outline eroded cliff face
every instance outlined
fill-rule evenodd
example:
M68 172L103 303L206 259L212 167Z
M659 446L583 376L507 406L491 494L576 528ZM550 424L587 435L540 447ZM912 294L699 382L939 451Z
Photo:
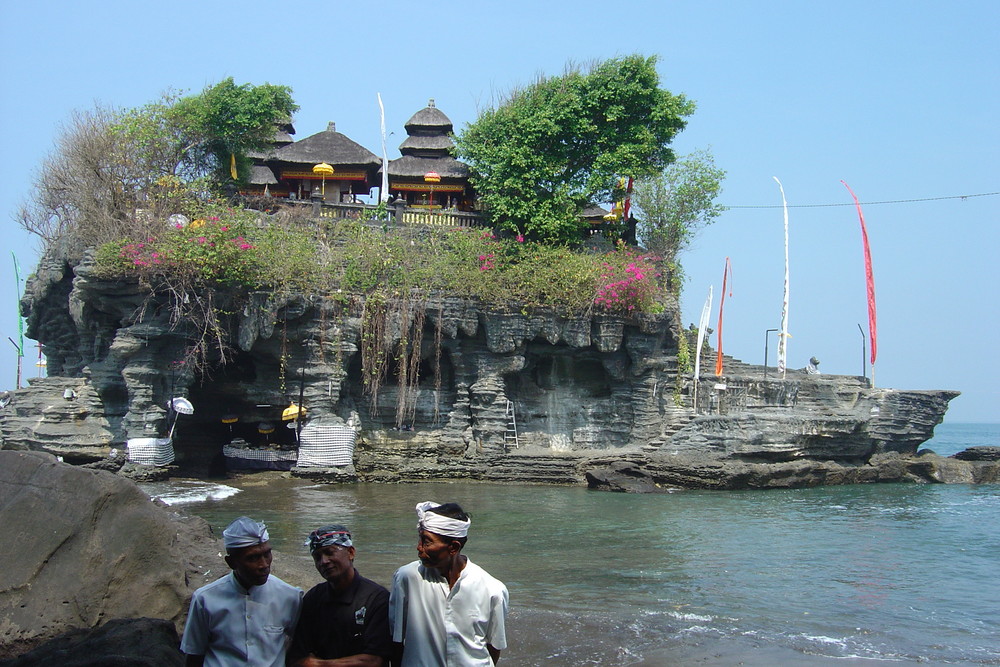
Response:
M827 460L857 467L885 454L911 455L929 438L956 392L872 389L863 378L789 372L784 380L764 377L764 368L727 360L725 377L700 380L696 407L691 374L679 376L674 312L625 318L603 314L572 318L545 312L497 312L470 301L434 294L389 302L376 328L361 297L336 294L282 297L258 292L241 301L221 292L213 297L226 316L220 324L234 351L228 363L199 371L181 363L193 335L188 322L172 322L167 303L136 284L96 280L88 260L73 266L65 259L45 258L31 282L23 303L31 337L45 345L49 376L18 392L0 415L4 448L42 449L78 462L102 458L129 438L162 436L168 432L166 405L171 396L187 396L195 406L195 414L182 416L173 437L179 464L196 473L214 465L227 441L240 437L252 446L295 447L295 430L281 428L281 411L301 396L310 420L352 426L359 435L351 476L384 481L441 477L582 483L589 468L609 460L710 459L766 464ZM375 336L388 353L384 360L385 381L373 385L361 351ZM402 338L408 339L409 357L391 353ZM411 379L401 384L394 379L401 371Z

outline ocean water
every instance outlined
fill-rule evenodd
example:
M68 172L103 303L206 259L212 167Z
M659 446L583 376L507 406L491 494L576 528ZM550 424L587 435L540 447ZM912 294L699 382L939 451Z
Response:
M309 530L329 521L351 526L358 549L357 565L364 574L387 585L396 567L415 558L415 504L421 500L458 501L473 515L473 527L465 553L507 584L512 598L504 665L762 665L865 664L888 661L909 664L1000 665L1000 485L872 485L795 490L723 492L684 491L661 495L631 495L589 491L582 488L455 483L321 485L272 475L223 481L174 481L145 488L207 518L218 534L230 519L245 513L268 523L274 545L285 552L306 551L300 544ZM971 445L1000 444L1000 425L942 425L928 448L948 455Z

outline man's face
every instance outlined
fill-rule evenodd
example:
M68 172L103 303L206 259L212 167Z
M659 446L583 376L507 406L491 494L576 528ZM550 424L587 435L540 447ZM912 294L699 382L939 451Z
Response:
M225 561L234 572L239 580L247 587L264 585L268 578L272 561L272 551L268 541L257 545L237 549L225 557Z
M336 545L329 545L315 549L312 554L316 568L320 575L330 583L335 584L342 581L353 572L353 561L355 557L355 548Z
M417 550L419 559L425 567L434 568L446 567L458 551L457 544L454 540L419 528Z

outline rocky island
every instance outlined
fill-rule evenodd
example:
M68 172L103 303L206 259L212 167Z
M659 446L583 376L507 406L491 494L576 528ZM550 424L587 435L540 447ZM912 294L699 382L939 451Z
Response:
M136 477L276 469L326 480L398 481L437 478L590 485L595 488L644 491L684 488L734 489L902 480L979 482L997 478L988 452L950 460L917 454L958 392L874 389L864 377L769 371L726 357L722 372L694 376L695 331L682 329L679 302L683 271L677 258L694 232L723 211L714 202L724 175L706 151L678 159L669 147L695 106L660 87L655 58L634 55L539 80L458 132L432 100L406 123L400 158L388 162L328 125L326 130L294 142L290 89L222 82L197 95L142 107L114 117L96 112L64 138L66 164L49 172L24 223L46 240L46 251L20 302L30 335L46 352L48 376L12 393L0 411L2 448L46 451L73 463L100 465ZM217 126L237 102L248 108L240 128ZM694 201L656 200L649 192L671 192L680 183ZM118 159L122 146L149 160L132 163ZM184 124L184 110L200 110L195 128ZM378 190L377 206L356 199ZM579 104L564 104L565 91L573 90ZM579 118L610 102L615 108ZM610 212L592 202L613 202Z
M103 465L137 477L216 474L225 469L277 468L328 481L397 481L444 478L524 483L589 484L593 488L652 492L680 488L727 489L789 487L888 481L981 482L997 480L997 463L986 453L949 459L918 451L942 418L955 391L909 391L873 388L866 378L787 371L783 379L767 369L726 357L723 375L698 378L698 405L692 373L680 371L681 338L692 334L675 328L676 312L624 316L602 313L571 317L551 311L511 312L460 298L431 294L380 308L377 323L363 296L256 293L225 321L225 335L238 344L230 363L202 373L174 364L190 341L165 308L138 284L95 277L91 255L65 252L47 254L31 280L23 304L29 335L45 345L49 375L14 393L0 414L3 448L46 451L74 463ZM363 351L374 329L388 351L408 336L414 341L406 358L386 357L387 378L409 377L407 381L386 380L372 393ZM172 463L159 466L124 462L128 443L159 439L171 432ZM189 399L194 414L179 414L169 409L173 396ZM288 407L302 406L304 418L288 420Z

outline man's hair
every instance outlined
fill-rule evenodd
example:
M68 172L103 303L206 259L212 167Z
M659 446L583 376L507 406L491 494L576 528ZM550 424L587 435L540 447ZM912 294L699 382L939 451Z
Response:
M434 513L443 516L461 521L469 521L470 517L465 512L458 503L447 503L431 508L426 511ZM463 548L467 542L468 537L455 537L443 536L447 539L459 542Z

